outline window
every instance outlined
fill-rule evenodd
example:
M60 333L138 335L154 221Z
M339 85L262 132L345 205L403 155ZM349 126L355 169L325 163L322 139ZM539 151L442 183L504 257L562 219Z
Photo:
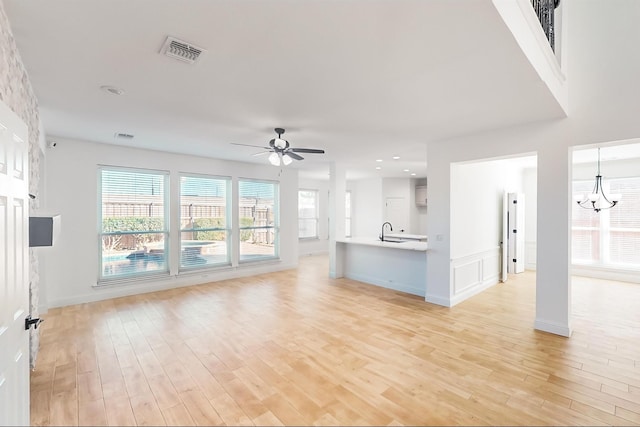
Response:
M180 213L181 245L180 268L185 269L201 268L230 264L230 252L229 247L231 227L228 210L230 206L228 199L230 179L226 178L182 175L180 179Z
M352 222L351 217L351 191L347 191L345 195L345 217L346 221L345 228L345 237L351 237L352 234L351 229Z
M240 179L238 183L239 193L239 232L240 238L239 261L243 262L277 258L279 254L279 225L278 210L279 206L278 195L278 184L274 182L247 180Z
M100 246L100 279L117 279L148 274L168 273L168 256L167 195L166 188L169 174L163 172L120 169L104 167L99 169L99 192L101 200L101 209L99 214Z
M318 238L318 225L319 221L318 214L318 190L298 190L298 211L299 233L299 239Z
M607 179L604 183L604 190L606 194L621 194L622 198L618 205L611 209L603 210L598 213L592 210L581 208L574 202L572 221L572 261L577 264L605 267L640 269L640 177ZM573 186L574 194L586 194L591 192L593 187L593 181L574 181Z

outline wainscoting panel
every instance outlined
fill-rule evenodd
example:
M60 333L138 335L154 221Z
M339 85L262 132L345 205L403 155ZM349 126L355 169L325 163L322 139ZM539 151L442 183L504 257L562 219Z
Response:
M482 267L482 259L477 259L467 263L453 266L454 295L458 294L466 289L477 285L481 283Z
M489 250L454 259L451 262L451 273L453 294L451 300L451 306L459 303L481 292L491 286L498 283L500 274L500 248L496 247Z

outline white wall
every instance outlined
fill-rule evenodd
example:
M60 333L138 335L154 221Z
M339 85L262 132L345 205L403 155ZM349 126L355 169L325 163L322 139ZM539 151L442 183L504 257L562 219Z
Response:
M383 189L381 178L372 178L370 179L355 180L347 182L347 190L351 190L352 216L352 236L363 237L376 237L379 235L382 223Z
M497 283L500 275L501 246L503 221L503 201L505 192L522 192L522 181L520 171L510 160L493 160L469 163L451 164L451 219L451 282L448 305L454 305L472 296Z
M420 180L405 178L372 178L351 181L347 181L347 189L352 192L352 235L359 237L376 237L380 234L382 223L387 220L384 216L385 212L385 200L389 197L396 197L404 199L406 209L403 224L393 223L393 232L399 232L402 228L406 233L415 234L426 234L427 223L426 219L427 207L417 207L415 203L415 185L426 185L426 179Z
M518 169L507 160L474 162L473 163L453 164L451 168L451 255L454 259L482 252L499 247L502 236L503 210L503 200L504 192L522 192L522 179Z
M632 17L640 15L640 2L629 0L612 0L605 9L599 1L563 2L563 63L563 72L567 75L569 107L568 118L529 124L428 143L429 214L428 219L429 240L427 301L431 293L433 301L450 302L451 274L450 163L500 156L537 152L538 156L537 190L536 328L567 336L571 334L570 217L572 202L570 184L572 173L570 147L634 139L640 137L640 123L637 119L637 113L640 109L640 99L637 95L637 77L640 73L640 57L634 54L628 40L640 36L640 28Z
M329 247L328 213L329 195L329 180L316 180L299 178L299 190L318 190L318 212L319 216L318 231L318 239L300 239L298 252L300 256L324 253L328 253Z
M58 138L57 147L48 150L45 180L47 185L46 210L61 214L62 232L54 246L48 251L43 273L46 278L48 305L52 307L61 306L174 287L249 275L296 267L298 257L297 193L298 187L297 170L229 161L129 148ZM170 171L172 178L183 172L228 176L235 180L242 177L280 181L280 261L248 265L155 279L151 281L142 281L132 284L95 287L98 276L98 256L99 251L97 213L98 165L109 165Z
M536 245L537 227L537 168L527 168L522 171L523 187L523 191L525 195L525 269L535 270L536 266L536 253L537 249Z
M414 233L411 229L411 213L415 208L415 190L410 179L402 178L384 178L382 181L383 203L382 207L383 211L383 221L391 221L392 223L394 232L400 232L403 230L408 233ZM402 200L404 209L401 216L395 221L385 215L387 211L385 204L388 198L398 199Z

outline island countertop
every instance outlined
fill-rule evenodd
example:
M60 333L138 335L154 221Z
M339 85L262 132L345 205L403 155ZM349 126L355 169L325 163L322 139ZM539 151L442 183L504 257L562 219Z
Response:
M337 239L336 241L342 243L373 246L376 247L381 247L395 249L399 249L417 251L427 251L427 242L407 240L399 242L381 241L379 239L366 237L352 237L350 238Z

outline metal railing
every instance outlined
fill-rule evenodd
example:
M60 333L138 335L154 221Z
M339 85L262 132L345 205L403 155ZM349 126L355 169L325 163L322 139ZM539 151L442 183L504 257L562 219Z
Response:
M554 11L560 5L560 0L531 0L532 5L537 15L543 30L550 44L551 48L555 51L555 38L554 15Z

